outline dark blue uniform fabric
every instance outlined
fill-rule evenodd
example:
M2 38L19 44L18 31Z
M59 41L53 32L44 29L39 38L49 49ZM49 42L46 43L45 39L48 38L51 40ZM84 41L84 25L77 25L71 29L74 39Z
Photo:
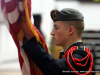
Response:
M71 72L71 70L67 64L66 57L57 59L55 59L51 56L49 56L51 55L47 53L45 48L43 48L41 44L36 41L35 37L32 38L23 45L22 47L29 56L41 70L45 75L71 75L71 74L75 75L75 74ZM86 56L87 53L84 51L84 48L79 48L79 49L74 51L73 53L73 57L76 58L82 59L82 58ZM77 71L87 71L89 67L90 63L89 65L89 61L88 64L84 67L76 66L72 60L70 56L69 59L69 60L71 64L76 70ZM82 42L78 42L74 44L69 47L69 48L73 46L83 46L83 43ZM86 60L85 60L80 63L84 64ZM91 74L94 75L94 73Z

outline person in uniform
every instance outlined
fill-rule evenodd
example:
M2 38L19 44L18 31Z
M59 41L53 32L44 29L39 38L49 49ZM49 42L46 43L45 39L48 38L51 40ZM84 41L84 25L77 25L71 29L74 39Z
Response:
M27 30L25 26L21 26L25 34L25 36L27 39L28 40L22 47L29 56L35 63L45 75L72 75L70 74L77 75L95 75L95 73L91 71L93 71L93 58L90 50L84 47L83 42L81 40L82 33L84 29L84 18L82 14L82 13L75 9L69 8L65 8L60 11L58 10L52 10L51 13L51 17L54 22L54 27L51 33L52 37L53 35L54 44L58 46L62 46L63 47L63 51L61 51L59 59L55 59L48 53L47 53L45 48L41 46L42 45L38 42L37 42L35 37L31 34L30 30Z
M34 14L33 16L34 20L34 24L35 26L39 31L45 40L45 37L42 31L41 30L41 25L42 19L41 14Z

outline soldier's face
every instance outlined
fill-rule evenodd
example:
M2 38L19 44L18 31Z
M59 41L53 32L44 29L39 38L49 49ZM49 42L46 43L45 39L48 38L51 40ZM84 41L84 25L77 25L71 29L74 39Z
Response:
M68 36L68 29L64 24L62 21L57 21L54 23L54 27L51 33L52 37L53 35L54 44L59 46L63 46L67 41L69 37Z

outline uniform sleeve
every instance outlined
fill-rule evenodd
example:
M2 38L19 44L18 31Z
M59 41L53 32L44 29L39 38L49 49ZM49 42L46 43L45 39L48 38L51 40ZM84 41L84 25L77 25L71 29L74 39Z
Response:
M36 64L41 70L45 75L61 75L63 69L66 68L67 68L66 63L66 59L64 58L56 60L51 56L50 55L50 54L46 52L46 49L42 47L40 43L36 43L38 42L36 40L34 36L33 38L32 38L23 45L22 47L29 56Z

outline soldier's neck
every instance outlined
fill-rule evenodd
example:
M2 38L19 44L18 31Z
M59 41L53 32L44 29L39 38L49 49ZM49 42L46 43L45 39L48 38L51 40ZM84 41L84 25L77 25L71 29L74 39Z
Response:
M67 49L73 44L76 42L80 41L82 39L77 39L77 40L69 42L66 43L66 44L62 46L65 52L66 50Z

